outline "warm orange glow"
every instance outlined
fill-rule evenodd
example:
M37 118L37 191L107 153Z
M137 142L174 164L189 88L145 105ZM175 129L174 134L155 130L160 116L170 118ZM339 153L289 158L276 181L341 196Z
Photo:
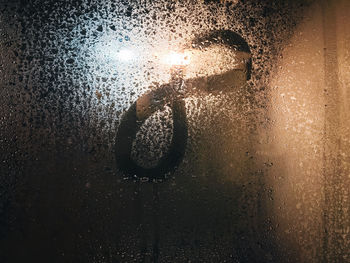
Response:
M190 52L183 52L183 53L171 51L171 52L164 57L163 61L167 64L173 66L185 66L190 64L191 57L189 53Z

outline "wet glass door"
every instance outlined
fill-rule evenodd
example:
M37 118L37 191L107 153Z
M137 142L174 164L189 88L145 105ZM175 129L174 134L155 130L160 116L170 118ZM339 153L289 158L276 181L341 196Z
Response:
M332 262L349 262L349 256L349 95L349 19L350 5L345 1L243 1L237 0L215 1L113 1L109 0L53 1L16 1L0 1L0 262Z

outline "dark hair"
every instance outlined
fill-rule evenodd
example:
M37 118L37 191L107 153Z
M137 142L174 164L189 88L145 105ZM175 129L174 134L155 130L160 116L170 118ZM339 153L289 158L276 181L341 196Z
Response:
M235 51L245 52L251 54L250 49L248 43L238 34L230 30L215 30L203 35L196 37L192 42L192 47L196 49L199 48L199 49L206 48L214 44L223 45ZM251 75L252 62L250 58L247 62L247 80L250 80Z

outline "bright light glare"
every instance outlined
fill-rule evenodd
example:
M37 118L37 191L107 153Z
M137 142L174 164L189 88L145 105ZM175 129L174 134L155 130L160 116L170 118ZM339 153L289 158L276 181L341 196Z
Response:
M118 61L119 60L123 61L125 62L133 60L135 57L135 53L128 49L124 49L120 50L117 54Z
M165 56L164 62L167 64L174 66L185 66L189 64L190 62L190 54L188 53L180 53L172 51L172 52Z

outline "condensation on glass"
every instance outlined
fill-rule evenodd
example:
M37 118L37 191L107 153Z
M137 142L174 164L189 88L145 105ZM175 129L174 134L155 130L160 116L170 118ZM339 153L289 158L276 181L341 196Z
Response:
M55 1L51 0L21 1L0 2L0 262L277 262L350 262L349 140L350 30L349 19L350 5L347 0L281 1L218 1L214 0L194 1L113 1L107 0Z

